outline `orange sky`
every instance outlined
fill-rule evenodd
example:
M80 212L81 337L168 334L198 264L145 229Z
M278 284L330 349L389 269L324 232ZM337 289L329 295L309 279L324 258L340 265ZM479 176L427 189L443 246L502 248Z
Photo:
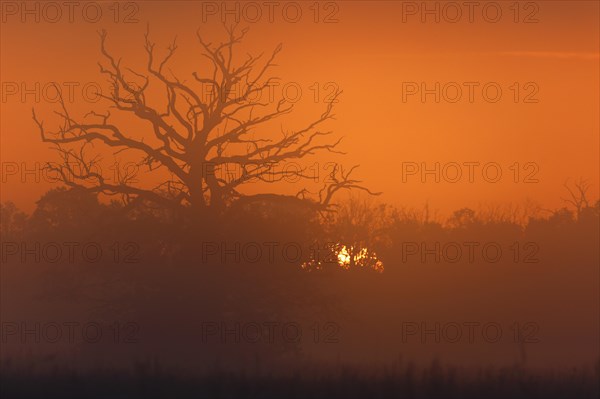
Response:
M561 206L565 180L583 177L591 181L590 199L598 199L599 159L599 6L597 1L560 1L520 2L516 24L514 2L495 2L488 10L487 19L494 15L492 6L498 4L503 14L496 24L485 19L480 7L475 9L471 23L466 7L458 24L443 20L454 17L454 11L443 2L438 3L441 11L439 24L429 14L424 24L419 13L402 16L415 2L376 1L320 2L317 24L313 2L282 2L275 8L273 23L268 21L268 9L263 6L260 22L253 22L253 9L242 6L241 23L251 28L243 50L256 53L274 48L281 41L284 45L275 73L283 83L297 82L303 93L297 112L282 122L291 130L324 110L324 103L314 104L314 82L318 82L321 96L329 92L328 81L345 91L335 113L338 117L327 125L345 137L341 148L348 153L342 158L323 156L302 163L310 166L318 162L321 173L326 174L328 161L362 165L356 174L386 202L417 207L428 201L431 207L446 213L463 206L477 207L483 203L521 203L530 198L549 208ZM76 82L72 112L104 111L102 103L84 102L81 87L92 81L107 87L96 66L100 57L96 31L103 28L109 31L108 48L126 64L139 71L145 64L142 39L148 21L157 46L164 48L177 34L179 47L171 65L179 78L190 79L192 70L200 70L200 49L194 34L199 27L212 40L223 38L218 15L204 15L222 2L171 1L140 1L136 6L122 2L118 19L122 20L133 11L137 23L115 23L113 2L98 3L103 11L101 20L93 24L82 17L82 8L75 8L72 23L65 8L58 24L49 22L55 11L40 4L40 22L20 9L6 8L9 2L3 3L0 68L2 85L1 117L2 201L11 200L29 211L38 197L54 184L35 181L35 175L18 176L8 172L15 165L28 168L58 159L41 140L31 117L32 105L49 127L59 122L51 113L58 107L50 102L42 89L50 82ZM463 166L463 179L457 183L428 181L423 184L417 176L408 176L403 183L402 169L405 162L429 165L453 162ZM445 96L436 104L430 94L423 103L419 93L403 99L403 87L434 87L436 82L446 86L448 96L453 97L455 86L463 88L461 100L452 104ZM500 165L503 175L498 184L483 180L480 167L475 167L474 182L469 183L467 162ZM502 97L496 102L485 101L480 87L491 84L502 89ZM298 23L287 21L280 9L286 6L290 16L297 5L303 13ZM41 100L36 105L33 93L21 98L22 84L31 89L39 82ZM465 82L477 82L472 103ZM529 172L535 172L536 183L522 183ZM520 167L519 183L514 183L514 163ZM534 103L524 103L524 98L535 90ZM297 190L296 186L283 183L279 190ZM528 15L539 22L522 23ZM519 87L519 102L514 102L515 88ZM338 22L321 23L329 15ZM109 166L111 153L103 153Z

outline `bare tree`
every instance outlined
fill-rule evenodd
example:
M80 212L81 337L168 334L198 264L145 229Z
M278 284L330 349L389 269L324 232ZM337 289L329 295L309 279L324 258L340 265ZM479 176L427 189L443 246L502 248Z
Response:
M274 104L261 101L261 94L273 84L275 78L268 76L282 47L280 43L268 57L248 55L243 61L234 60L234 53L248 31L234 26L226 27L227 39L219 44L208 43L197 33L203 56L209 61L210 69L202 74L194 71L189 81L179 79L166 67L178 48L175 39L167 48L164 58L156 57L155 46L147 31L145 37L147 64L144 73L123 66L107 49L107 31L100 31L100 49L105 63L99 63L101 73L109 78L111 89L110 95L99 94L110 104L109 108L128 115L147 124L147 131L125 129L114 123L109 109L105 113L89 112L80 120L70 114L61 98L61 111L56 111L62 122L57 131L48 131L33 110L33 118L39 128L43 141L52 144L61 156L61 163L47 165L67 186L84 188L93 192L121 196L127 205L142 204L178 209L191 209L198 218L221 213L229 206L259 201L270 202L293 201L322 211L331 208L333 195L341 189L358 189L371 192L350 176L355 167L345 171L338 166L327 183L311 196L306 188L294 195L261 194L245 195L239 190L246 184L258 181L272 184L292 176L299 179L314 178L305 167L290 171L275 170L273 165L300 159L319 152L343 153L337 149L342 138L333 139L333 131L322 130L323 123L334 118L333 106L341 92L336 92L322 114L303 127L292 131L281 130L280 137L274 139L268 132L270 122L291 112L294 105L281 100ZM113 149L114 155L126 151L136 153L138 165L148 171L166 171L171 177L151 187L141 187L134 183L137 173L124 173L114 182L98 171L99 155L91 156L87 153L97 143ZM160 84L166 92L166 103L164 111L151 106L147 95L151 82ZM215 173L233 163L242 171L233 178ZM210 87L208 96L203 95L199 86Z
M579 181L574 182L574 186L572 189L567 181L564 186L568 192L571 198L562 198L566 203L573 206L576 210L576 213L578 220L580 216L583 209L589 207L589 203L587 199L587 193L590 187L590 185L588 181L580 177Z

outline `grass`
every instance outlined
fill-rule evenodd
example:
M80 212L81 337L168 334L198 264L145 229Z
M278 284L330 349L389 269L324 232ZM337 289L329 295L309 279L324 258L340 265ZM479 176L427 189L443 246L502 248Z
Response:
M4 362L0 376L0 395L3 399L16 398L170 398L338 398L570 398L598 398L600 377L598 368L576 368L551 371L530 370L518 366L505 368L458 369L435 362L426 367L418 367L410 363L401 366L367 369L363 367L300 367L290 370L275 372L237 372L215 369L211 371L198 373L165 370L152 363L137 364L126 371L111 369L96 369L92 371L81 371L65 368L37 371L33 366L17 367Z

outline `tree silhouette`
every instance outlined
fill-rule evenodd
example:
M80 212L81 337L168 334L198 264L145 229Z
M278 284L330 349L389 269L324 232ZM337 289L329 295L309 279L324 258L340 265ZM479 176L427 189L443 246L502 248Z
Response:
M563 201L575 208L577 218L579 218L581 214L583 209L589 208L589 202L587 198L587 194L590 187L590 185L588 181L580 177L579 181L574 182L574 188L571 188L568 182L569 181L565 182L564 187L568 191L570 198L563 198Z
M70 114L61 98L61 110L57 112L63 125L51 133L33 111L33 118L39 128L43 141L52 144L61 156L61 163L47 165L67 186L84 188L92 192L121 196L127 206L145 205L175 209L190 209L199 220L222 213L230 206L257 203L298 203L316 210L331 209L333 195L341 189L358 189L371 192L350 176L355 167L345 171L340 167L336 168L328 182L312 195L306 188L293 195L263 193L245 196L240 189L246 184L256 182L275 183L291 176L298 179L314 179L304 167L284 171L273 168L277 163L290 162L319 152L341 153L337 148L341 138L333 138L333 132L321 129L323 124L334 117L333 106L341 91L337 91L322 114L303 127L289 131L282 130L280 137L274 138L269 133L269 123L292 112L294 106L281 99L275 105L260 101L261 94L271 86L275 78L268 76L282 47L278 45L268 57L248 55L244 61L236 62L234 54L249 30L226 26L227 39L218 45L207 42L197 33L203 56L209 61L211 71L193 72L190 81L178 79L166 66L178 48L175 40L168 46L165 58L156 57L155 46L146 31L145 50L147 54L146 73L141 73L125 67L108 50L106 45L107 31L99 32L101 53L105 61L99 64L101 73L107 76L111 86L110 95L99 94L114 109L147 126L147 130L119 127L108 109L105 113L91 111L80 120ZM167 172L168 176L152 187L143 187L135 182L137 172L122 173L113 181L98 170L99 155L90 156L89 148L99 144L112 148L116 154L126 151L136 154L137 166L153 173ZM166 104L164 112L150 105L148 88L156 82L166 90ZM235 177L218 174L230 165L234 165L241 170ZM199 86L210 87L209 96L203 96Z

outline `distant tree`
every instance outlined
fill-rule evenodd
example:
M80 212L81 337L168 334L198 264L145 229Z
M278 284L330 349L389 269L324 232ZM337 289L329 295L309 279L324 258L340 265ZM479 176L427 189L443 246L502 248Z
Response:
M37 229L78 229L82 226L87 226L94 227L101 219L106 206L100 204L96 195L86 190L79 188L68 189L64 187L60 187L47 191L36 203L36 207L31 218L32 228Z
M449 226L456 228L463 228L471 225L476 222L476 216L475 211L469 208L463 208L454 212L449 221Z
M565 189L569 192L569 198L562 198L566 203L574 207L576 211L576 216L579 220L579 218L583 209L589 208L589 203L587 198L587 194L589 190L590 186L589 182L581 177L578 181L574 182L573 187L571 187L567 181L564 185Z
M7 240L15 238L22 235L26 231L28 215L19 210L13 202L7 202L0 205L0 232L3 240Z

